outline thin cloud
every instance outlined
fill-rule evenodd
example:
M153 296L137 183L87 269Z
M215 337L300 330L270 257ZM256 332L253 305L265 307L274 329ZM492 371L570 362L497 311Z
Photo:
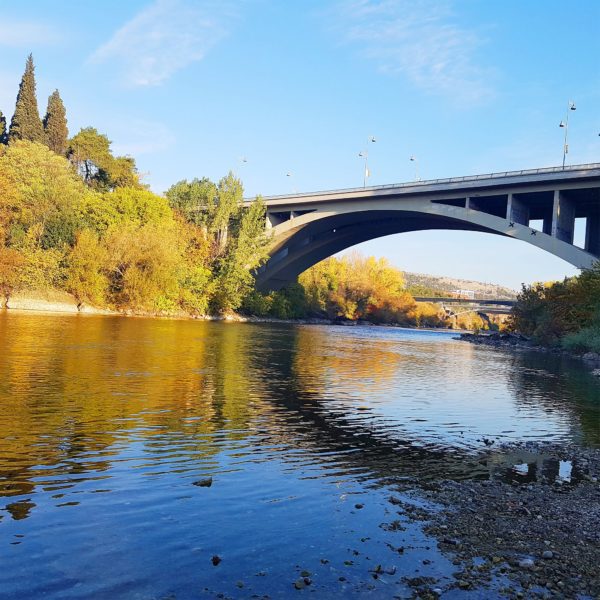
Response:
M492 71L476 65L476 52L482 41L476 32L457 26L449 2L441 0L344 0L335 6L336 29L344 42L360 49L361 54L375 63L379 71L386 74L404 76L417 86L428 92L452 97L458 101L477 103L493 95L489 82Z
M162 152L173 146L176 140L174 135L170 129L163 123L138 119L134 119L123 123L119 127L119 139L128 141L124 142L115 141L112 148L116 155L128 155L136 157L142 155Z
M2 33L0 36L0 46L15 48L29 48L33 46L49 45L59 42L61 38L60 33L50 25L34 21L13 19L9 17L2 19Z
M163 84L170 76L194 62L202 60L210 49L228 34L235 15L228 2L172 0L155 0L114 33L111 39L97 49L90 57L90 61L94 63L113 62L119 65L123 81L130 86L155 86Z

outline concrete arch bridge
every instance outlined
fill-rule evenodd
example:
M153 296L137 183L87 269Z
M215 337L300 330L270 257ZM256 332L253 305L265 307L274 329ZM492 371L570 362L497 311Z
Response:
M257 288L263 291L279 289L296 280L297 276L312 265L346 248L375 238L399 233L435 229L486 232L527 242L565 260L578 268L587 268L600 258L600 163L558 168L548 168L480 175L371 187L266 197L267 227L272 235L270 258L257 274ZM575 219L585 219L585 242L581 248L574 244Z

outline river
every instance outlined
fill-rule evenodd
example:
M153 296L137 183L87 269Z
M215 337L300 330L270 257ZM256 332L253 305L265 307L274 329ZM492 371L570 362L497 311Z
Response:
M586 447L600 447L600 384L578 361L532 352L512 353L453 340L453 333L371 327L222 323L115 317L44 315L0 312L0 598L16 598L285 598L307 593L316 598L390 597L411 591L401 579L418 575L443 581L451 576L453 565L416 522L393 523L386 502L398 481L415 483L411 503L419 504L418 487L440 478L482 479L512 472L514 464L476 459L484 446L524 440L566 442ZM389 566L389 573L374 578L378 565Z

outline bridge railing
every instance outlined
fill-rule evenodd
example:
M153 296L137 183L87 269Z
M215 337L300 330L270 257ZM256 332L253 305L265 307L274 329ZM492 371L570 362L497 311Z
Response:
M331 190L264 196L264 200L270 200L305 197L320 194L329 194L380 190L387 189L426 186L440 184L459 183L491 179L541 174L564 173L576 171L595 170L600 170L600 163L590 163L561 167L546 167L542 168L499 172L465 176L414 181L365 187L351 188L343 188Z

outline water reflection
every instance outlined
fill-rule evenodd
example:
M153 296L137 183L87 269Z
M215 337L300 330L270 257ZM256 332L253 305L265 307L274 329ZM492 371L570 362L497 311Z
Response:
M527 455L478 457L483 441L534 439L565 440L588 445L599 445L599 383L578 364L551 357L509 354L456 342L446 333L409 332L390 329L204 323L181 321L0 313L0 563L0 588L7 597L197 597L200 589L207 595L288 597L297 568L320 569L321 598L390 597L390 590L374 586L368 573L374 564L389 564L391 548L406 547L399 573L439 577L454 570L416 527L405 521L396 532L381 524L401 517L387 514L390 489L400 480L422 484L426 479L503 476L520 479L562 476L560 462ZM208 489L192 483L210 475L215 483ZM225 556L217 569L209 561L214 553ZM579 467L573 463L568 475L575 482ZM352 510L358 497L364 509ZM244 594L234 583L243 578Z
M0 396L2 404L0 455L0 494L7 497L31 495L39 485L51 491L69 488L84 480L95 480L99 489L120 461L158 473L217 469L222 450L236 445L235 468L243 468L244 461L281 460L295 470L301 464L315 476L349 476L380 484L396 477L485 476L488 468L471 459L482 435L513 440L528 436L550 439L573 439L586 444L600 444L598 383L578 365L559 358L532 354L509 355L456 343L446 335L363 329L237 325L113 318L87 318L3 314L0 318ZM23 505L5 509L12 515L26 516L36 504L25 498ZM133 446L144 449L139 457L128 456Z

